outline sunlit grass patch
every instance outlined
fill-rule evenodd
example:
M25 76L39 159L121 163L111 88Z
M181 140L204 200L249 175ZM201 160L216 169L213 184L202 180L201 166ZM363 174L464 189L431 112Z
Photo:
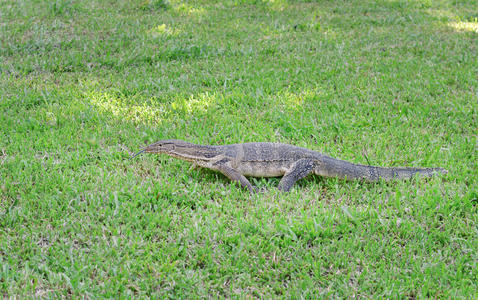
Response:
M288 8L288 1L284 0L262 0L266 3L267 3L270 8L275 11L282 11Z
M170 28L172 27L165 25L167 24L160 24L148 30L148 33L154 36L160 36L164 35L169 36L175 36L177 35L182 31L176 28Z
M188 98L183 98L173 101L170 105L173 110L181 110L186 112L189 114L198 113L202 113L207 112L208 108L212 105L214 105L216 101L216 97L206 92L207 93L202 93L198 95L192 95Z
M202 113L206 113L211 106L216 104L216 96L208 93L203 93L196 95L191 95L188 97L179 97L168 102L160 102L152 98L147 101L140 104L133 99L128 99L124 96L113 93L105 92L92 91L84 93L84 97L87 102L95 106L99 111L111 114L116 117L137 123L150 124L161 124L168 120L171 114L178 113L181 115L189 115ZM48 124L57 122L51 112L46 112L45 119Z
M478 33L478 20L476 21L471 22L461 21L453 22L449 22L448 25L458 31L467 32L473 32Z
M182 1L177 1L173 2L173 11L181 15L192 16L201 16L205 15L206 11L203 7L199 6L195 6L189 3L186 3Z
M116 117L126 120L138 123L161 124L164 120L164 116L167 110L163 105L151 105L151 103L136 104L135 102L113 94L106 92L91 91L84 94L85 100L96 107L99 111L109 113Z

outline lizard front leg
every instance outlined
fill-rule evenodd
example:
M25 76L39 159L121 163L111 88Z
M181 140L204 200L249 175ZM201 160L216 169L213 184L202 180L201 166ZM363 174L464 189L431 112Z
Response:
M278 189L282 191L287 192L291 189L295 182L303 178L312 173L314 169L317 165L319 161L312 159L308 158L304 158L295 162L291 167L284 175L278 185Z
M246 188L252 193L256 192L256 190L251 184L246 177L237 171L223 164L218 164L214 166L216 170L220 172L231 180L234 181L239 182L243 188Z

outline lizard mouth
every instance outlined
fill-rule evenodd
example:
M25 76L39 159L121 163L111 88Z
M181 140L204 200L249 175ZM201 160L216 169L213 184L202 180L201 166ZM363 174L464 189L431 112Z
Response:
M141 154L145 152L160 153L164 153L169 154L175 150L175 145L172 143L155 143L145 147L145 148L131 156L130 159L132 159Z

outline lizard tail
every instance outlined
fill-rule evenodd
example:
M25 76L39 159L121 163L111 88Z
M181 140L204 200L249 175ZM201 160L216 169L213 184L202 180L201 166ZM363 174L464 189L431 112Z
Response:
M393 180L397 179L400 180L409 179L413 177L431 177L435 175L443 174L447 174L449 172L443 168L425 168L403 167L399 167L383 168L381 167L365 166L369 168L369 173L371 176L370 181L378 181L380 177L385 180Z
M447 170L443 168L425 168L403 167L393 167L389 168L383 167L362 165L327 157L323 157L321 163L321 164L315 174L330 177L346 178L348 180L363 180L371 182L382 180L388 181L393 180L400 180L409 179L416 176L419 177L429 177L440 174L448 174Z

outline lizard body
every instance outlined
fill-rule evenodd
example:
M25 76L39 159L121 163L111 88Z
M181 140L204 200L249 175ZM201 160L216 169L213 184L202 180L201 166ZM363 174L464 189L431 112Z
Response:
M326 177L337 177L349 180L363 180L371 182L382 180L407 179L416 175L427 177L440 173L447 174L446 170L442 168L422 168L396 167L388 168L356 164L333 158L318 152L307 149L286 144L262 142L212 146L208 145L198 145L180 140L162 140L148 146L136 154L132 158L144 152L151 153L162 153L188 161L200 166L220 172L232 180L240 183L242 187L246 188L251 192L255 192L254 188L245 176L258 177L282 177L278 187L281 191L289 191L296 181L305 177L310 174L314 174Z

